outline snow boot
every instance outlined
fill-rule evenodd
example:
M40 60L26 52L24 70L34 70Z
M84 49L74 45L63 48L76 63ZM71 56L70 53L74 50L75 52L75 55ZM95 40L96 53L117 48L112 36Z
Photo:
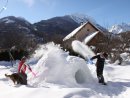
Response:
M100 83L103 85L107 85L107 83L103 82L104 83Z

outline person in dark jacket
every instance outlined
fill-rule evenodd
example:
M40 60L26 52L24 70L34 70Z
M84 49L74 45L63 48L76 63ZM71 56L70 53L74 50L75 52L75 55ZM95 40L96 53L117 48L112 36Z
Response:
M103 83L101 84L106 85L105 80L104 82L103 72L105 60L106 59L108 58L108 54L104 52L105 53L102 53L98 55L92 57L91 60L96 59L97 59L96 66L96 70L97 76L99 83Z

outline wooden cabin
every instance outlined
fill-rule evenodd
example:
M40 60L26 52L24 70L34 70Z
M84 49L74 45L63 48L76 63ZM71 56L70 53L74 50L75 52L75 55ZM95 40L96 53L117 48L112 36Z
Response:
M108 35L108 31L99 25L96 25L90 22L87 22L81 25L77 28L74 30L63 39L64 45L65 48L69 50L72 49L71 45L72 41L77 40L81 41L82 42L84 41L87 36L93 33L98 31L99 33L88 43L86 44L90 46L90 45L95 46L98 50L100 46L101 48L101 44L102 46L103 44L107 39Z

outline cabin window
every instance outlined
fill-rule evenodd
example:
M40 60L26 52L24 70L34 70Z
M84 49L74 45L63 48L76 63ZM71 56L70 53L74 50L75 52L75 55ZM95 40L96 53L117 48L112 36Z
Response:
M90 31L88 28L87 31Z

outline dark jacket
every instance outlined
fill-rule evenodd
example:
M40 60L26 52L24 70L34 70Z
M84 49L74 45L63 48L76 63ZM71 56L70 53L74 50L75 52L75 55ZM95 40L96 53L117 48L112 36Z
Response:
M105 58L101 57L101 55L97 55L93 57L92 56L91 60L96 59L97 59L96 65L97 71L101 71L102 73L104 66Z

